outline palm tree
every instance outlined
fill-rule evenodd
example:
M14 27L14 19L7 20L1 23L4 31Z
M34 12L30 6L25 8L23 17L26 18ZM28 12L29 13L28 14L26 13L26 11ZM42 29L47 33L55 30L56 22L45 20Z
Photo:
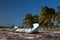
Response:
M39 15L34 15L32 21L33 19L33 23L39 23L38 16Z
M41 24L47 27L48 30L48 28L47 24L50 23L51 25L50 20L53 16L55 14L55 10L53 8L49 8L46 6L44 7L43 7L40 13L39 20L39 22L43 23Z
M46 6L44 6L41 11L39 17L40 22L43 22L45 21L49 14L49 8ZM43 24L45 23L41 23Z
M47 18L49 15L49 8L46 6L44 6L41 11L39 17L39 21L42 25L42 26L47 27L48 30L47 24L48 20L47 22ZM44 29L45 29L45 28L44 27Z
M33 27L32 24L32 15L33 14L29 13L25 15L25 18L24 21L25 19L24 24L25 24L29 27L32 28Z

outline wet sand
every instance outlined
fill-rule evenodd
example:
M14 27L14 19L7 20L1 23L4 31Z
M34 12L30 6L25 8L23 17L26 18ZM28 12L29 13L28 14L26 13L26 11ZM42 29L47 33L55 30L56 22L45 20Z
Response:
M34 34L21 33L17 32L19 33L15 33L6 31L0 31L0 40L60 40L60 33L55 33L45 32L41 32Z

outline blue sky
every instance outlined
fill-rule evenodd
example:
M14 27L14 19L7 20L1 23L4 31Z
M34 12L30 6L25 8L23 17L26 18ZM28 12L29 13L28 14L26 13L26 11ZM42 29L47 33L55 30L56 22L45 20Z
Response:
M60 5L60 0L0 0L0 25L5 25L5 26L9 24L12 25L12 24L17 25L21 25L23 21L24 17L26 13L32 13L34 15L39 14L40 11L43 6L48 6L50 8L55 8L53 9L57 10L57 6Z

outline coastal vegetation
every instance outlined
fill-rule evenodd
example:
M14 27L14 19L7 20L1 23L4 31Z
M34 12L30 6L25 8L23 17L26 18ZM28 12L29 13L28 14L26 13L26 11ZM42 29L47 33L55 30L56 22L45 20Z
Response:
M32 25L33 23L40 23L41 24L41 29L43 29L43 30L49 30L49 29L59 30L60 26L54 25L54 23L51 22L51 19L53 19L57 21L57 24L59 23L60 24L60 6L57 6L57 9L56 10L54 8L50 8L46 6L42 7L42 9L40 10L39 15L37 14L37 15L33 15L33 13L28 13L25 16L23 21L23 25L22 26L18 26L19 28L33 28L33 25ZM2 26L0 25L0 28L14 28L14 25L8 26L6 27L2 25ZM57 10L57 11L56 10Z
M25 19L23 23L25 25L23 26L30 27L32 28L32 24L35 23L40 23L42 25L40 26L46 29L49 30L49 28L52 29L56 29L57 28L57 30L60 26L59 24L59 26L57 26L58 22L60 24L60 6L57 6L57 10L56 12L54 8L50 8L46 6L44 6L43 8L42 6L41 12L40 10L39 15L32 15L32 13L28 13L25 15ZM52 23L51 21L52 19L57 22L56 25L53 25L56 23Z

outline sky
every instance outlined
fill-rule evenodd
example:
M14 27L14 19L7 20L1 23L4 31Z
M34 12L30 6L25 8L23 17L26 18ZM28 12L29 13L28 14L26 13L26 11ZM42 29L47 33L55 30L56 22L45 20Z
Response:
M15 24L13 25L20 25L21 26L23 22L23 20L26 14L28 13L32 13L33 15L37 15L35 14L39 15L40 11L41 10L43 6L48 6L50 8L55 8L53 9L57 10L57 6L59 6L60 4L60 0L0 0L0 25L8 26L6 25L10 24L9 25Z

